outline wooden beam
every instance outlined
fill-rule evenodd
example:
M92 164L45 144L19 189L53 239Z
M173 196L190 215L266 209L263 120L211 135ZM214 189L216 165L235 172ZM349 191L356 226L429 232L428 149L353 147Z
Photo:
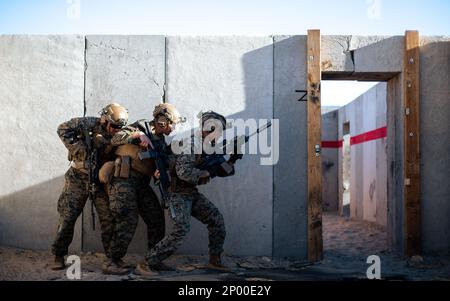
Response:
M388 81L396 76L401 72L387 72L379 73L373 72L322 72L322 80L346 80L369 81Z
M419 98L420 92L419 88L420 72L419 74L420 66L419 35L418 31L407 31L405 35L404 66L403 75L404 73L404 128L404 185L405 227L405 251L406 255L411 256L416 255L421 253L421 214L420 191L420 155L419 140L420 136L419 119Z
M322 225L322 214L321 210L322 204L322 180L320 148L321 142L321 46L321 39L320 30L308 30L307 45L307 89L308 93L307 104L307 113L308 173L308 260L314 262L322 260L323 256Z

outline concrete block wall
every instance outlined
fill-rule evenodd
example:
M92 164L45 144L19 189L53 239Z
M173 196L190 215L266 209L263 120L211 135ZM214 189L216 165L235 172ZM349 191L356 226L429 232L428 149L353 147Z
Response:
M198 127L197 115L201 111L214 110L219 112L229 119L273 119L273 52L272 37L167 37L167 101L175 104L187 119L187 125L182 128ZM262 255L271 256L273 243L272 232L273 196L273 166L260 166L260 155L246 155L236 166L236 175L232 177L213 179L207 186L200 186L200 190L217 206L224 216L227 233L224 249L227 254L248 255ZM206 226L193 219L191 230L180 249L180 253L208 253L207 238L208 234Z
M305 60L302 54L298 54L298 48L306 48L306 37L237 37L233 38L215 37L173 37L165 39L165 101L174 103L187 119L187 124L178 129L179 135L190 133L190 128L197 127L197 113L202 110L217 110L230 119L265 119L280 118L280 127L292 129L280 133L280 152L278 164L274 166L261 166L259 155L247 155L237 166L237 174L233 177L215 180L200 189L222 212L226 221L227 233L225 253L237 255L252 255L306 257L306 149L300 152L298 156L289 156L293 149L303 149L306 135L306 126L295 128L296 124L306 124L306 107L296 101L295 89L305 87ZM110 92L115 81L111 79L116 73L121 74L121 69L115 66L133 64L134 58L126 54L128 47L113 45L126 37L93 37L87 36L86 102L96 104L101 107L109 97L127 105L135 99L130 96L119 98ZM207 253L207 231L205 226L193 219L192 228L180 249L179 253L201 254ZM90 219L86 218L84 223L83 242L85 249L101 250L98 230L93 234L90 228ZM130 252L143 252L145 248L146 234L141 220L130 248ZM118 55L115 59L97 47L91 47L91 42L95 38L97 44ZM125 82L117 89L119 94L127 95L120 90L130 89L131 82ZM141 86L154 85L152 78ZM160 99L157 91L150 100ZM151 60L161 61L162 57L158 55ZM90 208L85 208L85 215L89 217ZM97 93L101 97L92 97L92 92ZM149 47L150 56L156 52ZM172 227L168 220L167 231ZM274 174L278 174L278 178L274 179Z
M83 115L84 81L84 57L85 41L83 36L28 36L2 35L0 39L0 103L3 117L0 121L0 128L3 139L2 154L0 158L0 244L28 248L49 249L56 232L58 217L56 204L64 182L64 174L68 168L67 153L55 131L60 123L73 117ZM72 250L79 250L81 246L81 218L77 223Z
M86 50L85 59L86 63L85 78L85 104L86 116L97 116L99 110L109 103L114 102L120 103L128 109L131 123L139 119L151 119L154 106L163 101L165 90L166 57L165 44L165 36L101 36L86 36ZM83 250L103 251L100 238L100 230L98 226L93 232L91 216L91 207L89 203L85 208L83 216ZM129 252L140 252L146 249L146 230L143 220L139 219L138 227L135 237L129 247Z
M403 36L360 36L338 35L336 36L322 36L321 51L322 59L322 72L345 74L379 72L379 73L390 72L401 72L402 64Z
M3 51L1 62L3 82L9 83L1 89L2 104L6 105L9 119L3 121L2 130L15 127L31 142L22 148L19 138L10 140L13 148L4 159L1 221L0 244L31 248L48 249L55 235L57 222L56 203L63 185L63 175L67 168L66 151L55 133L58 124L75 116L94 115L108 102L118 102L129 108L131 121L150 117L154 104L164 101L175 103L188 119L188 126L196 127L196 115L201 110L215 109L232 119L244 118L273 119L274 111L291 125L306 123L304 105L295 102L295 89L305 86L303 53L297 53L297 47L305 49L306 37L244 37L226 38L139 36L33 37L1 36L0 46ZM237 176L227 179L218 179L201 189L223 212L227 225L226 253L238 255L279 255L304 258L306 247L306 216L305 171L306 157L301 155L293 159L283 155L280 166L261 166L259 155L248 155L237 165ZM101 251L100 232L91 230L90 207L86 206L83 219L79 220L72 250L83 250ZM186 253L207 253L207 234L205 227L194 220L191 232L179 252ZM301 132L294 129L281 138L281 149L286 153L302 147L306 131L306 126L300 126ZM145 249L145 230L141 220L129 251L142 253ZM21 162L20 158L28 153L37 160ZM28 126L25 121L36 113L41 115ZM33 128L40 128L39 136L31 135ZM274 186L278 189L279 197L274 201ZM284 80L287 76L295 80L288 82L289 91ZM273 180L274 171L280 174L280 180ZM293 53L297 56L292 66L290 57ZM281 179L288 172L295 177ZM29 197L38 206L30 206ZM13 103L17 99L21 99L20 105ZM279 63L274 67L275 55ZM48 114L56 116L49 121ZM16 168L22 164L26 170Z
M275 118L280 120L280 154L278 164L271 169L257 165L259 156L247 156L240 164L236 178L214 180L204 191L223 210L227 223L228 236L225 249L228 254L241 254L306 257L307 244L306 187L307 180L306 135L306 105L298 102L295 90L306 88L306 36L236 37L88 36L0 36L0 100L6 116L0 123L1 130L9 134L12 130L16 135L5 135L5 145L11 146L1 160L0 244L22 247L48 249L55 234L57 221L56 203L63 184L63 175L67 168L66 151L55 133L58 124L75 116L96 114L103 105L111 101L120 102L129 107L131 120L148 117L154 105L162 100L175 102L192 122L198 109L216 109L231 118L242 117ZM445 174L448 161L448 148L438 142L446 122L435 117L448 112L448 48L449 38L439 37L424 39L421 51L423 62L422 74L421 128L425 133L421 142L423 154L441 161L422 161L423 217L425 251L447 251L449 246L448 219L444 218L450 206L446 200L448 185L436 184L434 171ZM323 58L329 57L329 72L401 72L396 55L402 48L402 39L395 37L388 41L386 37L324 36L322 42ZM193 229L181 251L192 253L204 253L206 244L205 229L194 223ZM86 218L83 233L78 225L73 247L79 250L83 240L84 250L99 249L99 236L88 229L90 221ZM396 59L393 63L379 56L373 61L362 53L383 44L390 45L379 50ZM130 250L143 252L145 235L141 224ZM401 162L401 141L396 139L395 162ZM395 186L395 193L401 206L401 189ZM402 180L397 167L394 177ZM23 146L22 136L29 142Z
M387 226L387 160L386 145L387 137L378 139L352 145L350 151L350 214L352 218L362 219ZM378 129L386 127L386 92L387 87L386 83L380 83L353 101L338 110L338 141L343 141L343 127L344 123L350 123L350 135L352 138ZM339 153L339 164L343 165L343 160L342 147L334 150ZM337 175L339 187L343 187L343 181L342 172Z
M321 125L322 135L322 181L323 185L322 192L322 207L324 211L339 211L339 200L338 177L339 160L338 160L340 140L338 138L338 123L339 111L335 110L322 115Z
M425 37L421 38L420 59L420 118L421 180L421 197L423 250L428 253L450 254L450 187L448 178L450 174L450 137L449 133L450 123L450 36L445 37Z
M306 36L274 36L274 118L280 121L280 131L279 136L280 144L278 164L274 166L274 192L273 196L274 212L274 234L274 247L273 255L279 257L296 255L301 258L307 258L307 150L306 146L307 128L306 102L297 102L300 96L295 90L306 90Z

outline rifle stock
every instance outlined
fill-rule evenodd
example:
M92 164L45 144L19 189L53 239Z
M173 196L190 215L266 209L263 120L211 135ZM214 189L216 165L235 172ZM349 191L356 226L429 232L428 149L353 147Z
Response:
M144 152L139 153L138 156L140 160L149 159L154 159L156 167L160 173L160 178L155 182L158 186L162 199L163 203L163 207L166 207L167 203L167 190L170 184L170 180L167 173L165 158L166 160L166 155L160 144L153 143L152 135L147 122L145 122L145 135L149 138L150 142L150 146L151 148Z
M97 150L94 146L92 140L92 132L86 129L84 132L85 141L87 149L88 173L88 197L91 201L91 215L92 227L95 231L95 216L94 205L96 194L96 186L98 182L98 155Z

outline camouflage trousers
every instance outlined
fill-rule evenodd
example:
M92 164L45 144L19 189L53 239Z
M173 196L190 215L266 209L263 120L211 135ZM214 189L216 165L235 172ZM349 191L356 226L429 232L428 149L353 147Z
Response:
M57 208L60 218L56 237L52 246L52 254L59 256L64 256L68 254L68 249L73 239L75 225L76 221L81 214L88 198L88 193L87 189L88 183L88 175L74 168L70 168L65 175L65 184L62 193L59 198ZM102 242L106 255L109 256L108 252L113 230L113 222L111 213L109 207L109 203L103 187L99 187L96 193L96 197L94 203L100 223L102 235L101 236Z
M182 243L183 239L190 230L190 220L192 216L207 226L209 237L209 253L217 256L223 252L223 246L226 234L225 226L223 217L216 206L211 202L202 194L198 192L190 193L169 193L168 198L170 215L173 222L173 229L171 233L166 236L153 248L146 253L146 260L149 265L155 265L172 255L179 247Z
M164 237L165 231L165 225L164 212L159 203L157 196L149 185L150 178L132 171L128 179L122 178L114 178L108 186L108 194L110 201L110 207L113 217L114 228L110 248L110 254L113 259L120 259L125 256L129 245L135 233L138 222L139 214L142 218L147 226L147 239L148 249L152 248Z

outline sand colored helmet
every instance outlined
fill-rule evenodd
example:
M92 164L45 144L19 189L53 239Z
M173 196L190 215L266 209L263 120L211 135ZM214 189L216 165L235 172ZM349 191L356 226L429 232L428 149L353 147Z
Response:
M181 123L185 121L185 118L181 117L181 116L179 112L173 104L167 103L156 105L153 112L153 116L155 121L156 122L164 127L168 124L176 124Z
M104 108L99 112L101 116L101 123L109 122L112 125L116 127L125 127L128 121L128 111L124 107L119 104L115 103L111 103Z

